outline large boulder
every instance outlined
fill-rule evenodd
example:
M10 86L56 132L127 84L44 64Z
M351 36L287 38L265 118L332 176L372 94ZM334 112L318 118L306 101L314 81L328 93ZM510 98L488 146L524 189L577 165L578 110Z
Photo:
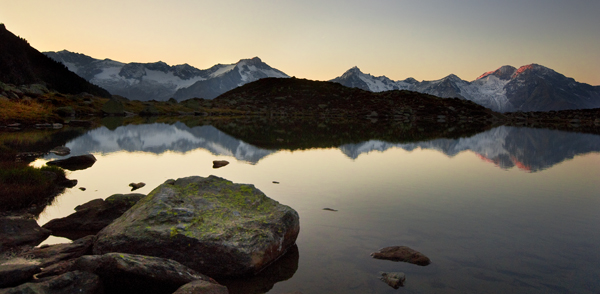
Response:
M285 253L288 248L294 244L299 232L299 217L296 211L271 199L252 185L244 184L234 184L230 181L214 176L206 178L196 176L167 181L155 189L122 216L98 233L98 237L94 245L94 253L123 252L169 258L210 276L237 276L255 274Z
M149 256L120 253L111 253L103 255L88 255L78 258L73 265L73 269L93 273L101 277L106 293L113 293L117 292L128 293L172 293L180 287L193 281L200 280L210 283L217 284L217 282L207 276L201 274L175 261L167 259Z
M141 199L146 196L144 194L133 193L129 194L116 194L109 197L104 200L100 199L96 199L75 208L76 212L66 217L52 220L41 227L52 231L52 235L64 237L74 240L87 235L94 235L119 217Z

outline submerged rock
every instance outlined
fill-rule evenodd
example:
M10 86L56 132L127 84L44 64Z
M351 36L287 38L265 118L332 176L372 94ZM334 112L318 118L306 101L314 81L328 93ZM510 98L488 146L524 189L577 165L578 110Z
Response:
M71 239L76 239L88 235L94 235L119 217L141 199L146 195L135 193L129 194L116 194L109 197L105 200L99 199L92 200L75 208L76 212L64 218L54 219L43 225L43 228L51 230L53 235L64 237Z
M423 266L429 265L431 263L430 259L421 253L410 248L405 246L393 246L389 247L383 248L378 251L371 254L373 258L390 260L393 261L399 261L406 262L418 265Z
M405 274L401 272L390 272L388 273L384 272L380 272L381 277L380 279L390 286L396 289L404 285L405 279Z
M269 198L251 184L234 184L230 181L214 176L206 178L196 176L167 181L156 188L123 215L100 232L94 246L94 253L123 252L156 256L176 260L189 267L210 276L237 276L255 274L285 253L288 248L294 244L299 232L299 217L296 211Z
M92 166L96 162L96 158L91 154L85 154L87 155L76 156L70 157L66 159L56 160L48 162L47 165L53 165L69 170L73 171L86 169Z

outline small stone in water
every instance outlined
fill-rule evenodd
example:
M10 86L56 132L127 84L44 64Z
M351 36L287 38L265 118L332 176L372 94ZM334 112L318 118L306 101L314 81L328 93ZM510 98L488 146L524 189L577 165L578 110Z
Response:
M382 276L380 279L385 282L390 286L394 288L394 289L398 289L399 287L404 286L405 276L405 274L401 272L391 272L387 273L383 272L380 272L381 276Z

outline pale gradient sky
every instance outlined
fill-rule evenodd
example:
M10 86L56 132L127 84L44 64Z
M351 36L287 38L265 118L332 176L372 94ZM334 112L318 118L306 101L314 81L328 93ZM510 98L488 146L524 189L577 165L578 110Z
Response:
M233 63L244 58L260 57L264 62L292 76L317 80L327 80L337 77L353 66L358 66L363 72L398 80L413 77L419 80L436 80L453 73L466 80L473 80L483 73L505 65L520 66L532 63L544 65L581 82L600 86L600 1L596 0L376 0L372 1L310 0L295 1L283 0L227 0L213 1L191 0L102 0L0 0L0 21L13 33L26 39L39 51L59 51L64 49L101 59L108 58L123 62L155 62L160 60L172 65L186 63L204 70L217 63Z

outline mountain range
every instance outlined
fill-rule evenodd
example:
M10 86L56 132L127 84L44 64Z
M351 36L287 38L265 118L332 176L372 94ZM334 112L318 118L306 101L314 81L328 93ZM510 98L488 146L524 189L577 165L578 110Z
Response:
M407 90L430 94L444 98L451 98L455 97L469 100L497 112L532 111L542 111L596 108L600 107L600 87L578 82L544 66L533 64L517 68L510 66L503 66L494 71L486 72L472 82L463 80L452 74L436 81L418 81L412 78L398 81L394 81L384 76L377 77L361 72L358 67L354 67L347 71L341 76L331 80L349 87L353 87L375 92L394 90Z
M49 57L64 64L67 68L92 83L102 87L114 95L119 95L134 100L146 101L151 100L163 101L172 98L180 101L192 98L212 99L230 90L250 82L267 77L287 78L289 76L282 72L269 66L257 57L250 59L243 59L233 64L218 64L204 70L185 64L171 66L161 61L153 63L123 63L109 59L99 60L83 54L63 50L56 52L43 52Z

